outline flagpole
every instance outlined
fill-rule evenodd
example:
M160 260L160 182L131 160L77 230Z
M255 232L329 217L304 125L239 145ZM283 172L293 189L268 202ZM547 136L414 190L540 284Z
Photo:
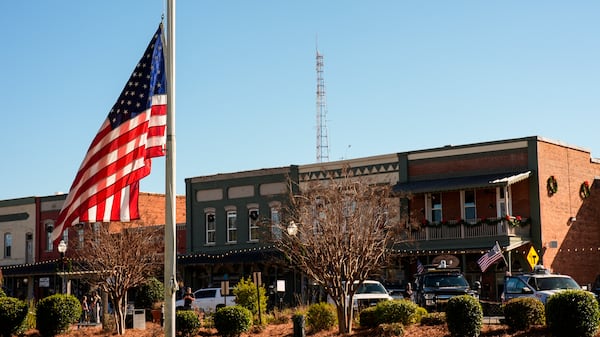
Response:
M178 288L176 276L176 208L175 175L176 152L175 129L175 99L176 95L175 82L175 0L168 0L167 5L166 73L167 75L167 115L166 130L167 134L166 145L166 161L165 222L165 238L164 267L165 301L164 312L164 329L165 337L175 337L175 294Z

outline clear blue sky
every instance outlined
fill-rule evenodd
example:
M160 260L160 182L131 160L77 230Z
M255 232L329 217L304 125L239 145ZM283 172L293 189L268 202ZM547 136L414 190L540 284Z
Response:
M316 42L325 59L324 75L327 96L330 160L334 160L537 135L589 149L594 157L600 157L599 119L600 103L600 1L356 1L348 0L256 1L178 0L177 5L177 108L176 112L177 194L185 194L184 178L214 174L316 162L316 83L315 56ZM45 1L0 1L2 37L0 93L4 110L0 139L3 146L0 170L0 200L67 192L90 143L114 103L155 30L166 5L163 0ZM164 193L164 160L154 160L152 174L141 182L141 191Z

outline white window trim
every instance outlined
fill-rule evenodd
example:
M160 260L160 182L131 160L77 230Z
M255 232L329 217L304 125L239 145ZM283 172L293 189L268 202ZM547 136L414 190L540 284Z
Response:
M230 244L237 243L237 229L238 231L237 224L237 211L233 210L228 210L227 213L226 221L227 231L227 243ZM236 232L236 239L232 241L231 237L232 232ZM234 219L233 223L234 227L230 227L230 220L231 218L235 218Z
M430 221L431 222L433 221L432 216L433 209L432 202L432 194L438 194L440 195L440 199L442 198L442 194L443 193L440 192L436 193L426 193L425 196L425 206L426 212L425 216L426 220ZM441 219L443 219L443 201L442 199L441 206L440 210L441 212Z
M507 186L501 186L496 188L496 201L497 217L499 218L503 216L502 213L502 201L504 201L506 215L512 215L512 201L510 195L511 197L511 186L509 185ZM504 199L501 198L501 190L499 189L504 189Z
M205 236L206 234L205 243L207 245L215 245L216 243L216 216L214 212L209 212L205 213ZM210 229L209 228L209 222L208 218L212 215L214 217L212 223L214 228ZM213 241L209 241L210 233L214 233L213 237L214 237Z
M473 192L474 194L474 206L473 206L475 210L475 218L471 219L467 219L466 216L466 197L465 193L468 191L462 190L460 192L461 213L461 218L466 221L472 220L471 221L478 219L477 218L477 195L475 190L468 190Z
M259 227L258 224L260 215L259 210L256 206L256 208L253 207L248 209L248 237L250 242L258 242L259 240L259 235L258 231ZM252 212L257 212L257 219L253 220L250 216ZM254 229L256 232L256 236L258 237L254 237L253 238L252 233Z

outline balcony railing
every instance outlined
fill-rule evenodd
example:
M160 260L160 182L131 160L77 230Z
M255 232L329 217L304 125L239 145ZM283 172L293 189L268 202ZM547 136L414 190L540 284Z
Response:
M507 236L522 236L526 237L530 236L530 223L526 219L520 222L510 221L506 219L501 219L487 223L483 223L476 221L469 221L458 224L454 223L445 224L427 225L420 226L416 228L413 227L405 232L405 240L410 241L439 240L445 240L488 237Z

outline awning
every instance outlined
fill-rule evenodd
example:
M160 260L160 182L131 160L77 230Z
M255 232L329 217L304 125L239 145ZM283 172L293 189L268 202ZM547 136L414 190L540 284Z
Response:
M394 186L393 191L397 193L415 193L438 192L457 190L462 190L480 188L485 188L510 185L526 179L530 177L532 171L520 172L501 173L473 176L457 177L440 179L416 181L399 183Z

